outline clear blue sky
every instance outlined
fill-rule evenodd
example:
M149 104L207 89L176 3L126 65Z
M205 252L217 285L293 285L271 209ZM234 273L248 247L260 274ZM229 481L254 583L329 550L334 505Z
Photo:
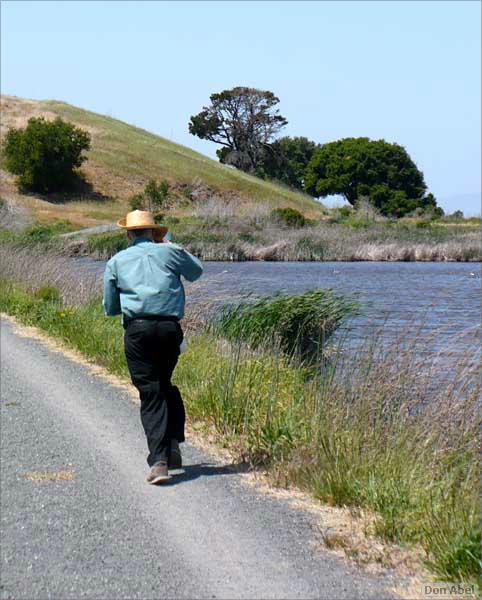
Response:
M1 3L1 93L40 99L54 98L125 120L213 156L217 146L188 135L187 120L207 103L210 93L241 84L271 90L281 99L280 110L290 121L285 134L306 136L320 143L348 136L366 136L401 143L424 172L428 186L446 210L460 208L470 214L480 213L481 167L481 5L478 1L274 2L31 2L6 0Z

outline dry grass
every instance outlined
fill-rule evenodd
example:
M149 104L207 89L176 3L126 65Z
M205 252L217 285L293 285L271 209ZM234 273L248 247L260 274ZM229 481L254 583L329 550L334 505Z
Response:
M59 255L58 252L40 247L13 248L3 243L0 247L0 272L3 280L22 280L29 291L33 293L43 287L50 287L60 290L62 301L70 305L79 305L89 303L101 293L102 283L98 276L86 270L82 275L72 269L72 259L68 257Z
M187 218L171 226L174 238L190 250L206 260L257 260L280 261L480 261L482 245L478 228L441 227L436 224L423 230L405 222L392 224L374 222L355 228L345 224L331 223L321 220L301 228L293 229L281 226L272 219L269 209L258 207L243 215L232 216L233 210L230 204L213 199L196 207L196 220L191 222Z
M406 220L399 222L365 222L350 224L331 222L325 219L309 221L306 226L299 228L290 228L281 224L272 216L270 208L266 205L247 202L242 210L235 214L237 204L233 201L215 197L196 204L191 215L176 215L176 211L168 211L165 215L165 221L173 235L173 239L204 260L225 261L440 261L474 262L481 261L482 247L479 230L476 225L461 228L456 225L442 225L435 223L422 229L417 226L417 222ZM93 235L87 240L72 241L71 254L88 254L94 258L105 259L126 246L127 242L122 232L115 232Z
M28 472L24 474L25 479L30 481L41 482L64 481L70 481L74 479L74 472L70 470L62 470L58 471L34 471Z

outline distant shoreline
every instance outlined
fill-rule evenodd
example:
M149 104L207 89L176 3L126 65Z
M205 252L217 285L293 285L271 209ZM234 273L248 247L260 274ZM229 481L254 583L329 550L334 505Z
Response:
M351 249L337 256L330 253L324 258L308 247L304 249L277 244L248 248L242 247L204 244L184 244L186 249L204 261L221 262L397 262L445 262L480 263L482 259L479 248L448 243L435 245L423 244L369 244ZM65 249L68 255L72 257L84 256L96 260L107 260L121 249L114 250L107 244L104 248L101 244L95 247L90 246L89 240L72 242Z

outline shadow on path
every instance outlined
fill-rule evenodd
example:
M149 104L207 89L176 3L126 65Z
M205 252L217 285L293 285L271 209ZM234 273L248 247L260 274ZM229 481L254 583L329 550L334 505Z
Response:
M207 463L201 463L197 464L184 466L181 470L172 472L173 478L162 484L163 487L170 486L185 482L194 480L201 477L205 477L227 475L233 475L249 471L251 467L246 463L240 463L225 465L215 465Z

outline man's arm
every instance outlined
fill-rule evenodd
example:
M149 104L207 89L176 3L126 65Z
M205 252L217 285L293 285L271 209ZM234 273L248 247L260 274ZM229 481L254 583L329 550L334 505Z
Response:
M107 263L104 275L104 282L103 303L105 314L109 316L115 316L121 314L120 295L117 285L117 280L111 264Z
M171 250L170 262L170 266L174 271L183 276L187 280L192 282L198 279L203 274L203 268L200 261L186 250L179 245L170 243Z

